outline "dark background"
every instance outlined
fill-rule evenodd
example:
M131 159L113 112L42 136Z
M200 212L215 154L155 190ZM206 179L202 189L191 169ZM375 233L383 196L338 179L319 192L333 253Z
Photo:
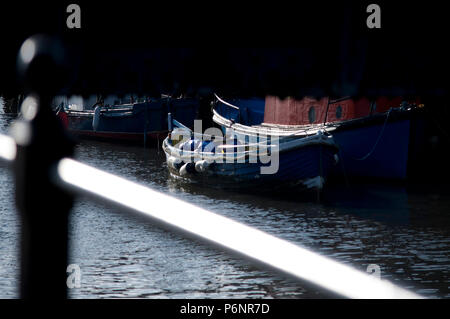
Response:
M22 85L16 71L16 57L20 46L27 37L39 33L54 35L63 42L66 49L65 76L58 81L64 92L81 93L153 93L181 91L196 92L203 87L229 94L254 95L276 94L281 96L326 95L338 96L353 95L425 95L442 98L448 92L444 86L448 73L448 60L446 13L442 2L430 3L375 1L381 8L381 29L368 29L366 25L366 6L374 1L344 2L320 2L279 1L270 3L253 1L165 2L150 1L98 2L86 1L62 1L55 3L41 2L17 2L0 4L0 39L2 56L0 62L0 92L11 95L23 91ZM81 6L81 29L68 29L66 7L72 2ZM43 72L39 77L51 84L57 75L51 72Z

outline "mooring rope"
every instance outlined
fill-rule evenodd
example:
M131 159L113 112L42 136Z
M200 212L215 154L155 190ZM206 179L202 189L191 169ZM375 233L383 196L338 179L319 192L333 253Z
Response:
M355 160L361 161L367 159L375 150L384 132L385 128L387 124L388 119L392 109L392 106L387 113L387 115L382 128L378 137L374 145L370 151L364 156L360 158L352 158Z

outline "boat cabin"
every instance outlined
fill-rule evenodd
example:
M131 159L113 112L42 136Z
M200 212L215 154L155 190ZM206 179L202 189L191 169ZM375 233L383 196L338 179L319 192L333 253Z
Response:
M232 100L230 104L236 107L232 107L221 102L215 107L219 114L238 123L249 126L265 124L286 125L304 125L317 124L327 122L336 122L350 120L388 111L391 107L396 108L401 106L404 99L401 97L380 97L373 101L366 98L352 98L348 97L337 99L331 99L328 97L317 99L309 96L299 100L290 97L283 99L273 96L268 96L264 99L246 99ZM407 101L410 103L418 103L418 101Z

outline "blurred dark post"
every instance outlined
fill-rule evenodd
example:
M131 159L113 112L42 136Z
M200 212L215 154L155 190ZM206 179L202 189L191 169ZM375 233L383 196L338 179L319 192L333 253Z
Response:
M21 265L21 271L20 294L21 298L60 299L67 297L66 274L68 258L68 215L73 203L72 196L60 189L52 183L55 164L59 159L72 154L73 144L67 137L62 125L51 109L51 103L54 93L58 88L57 83L62 80L59 67L51 54L60 54L57 48L53 47L50 39L43 37L34 37L29 44L33 49L28 54L24 62L19 55L19 73L22 77L27 93L21 111L22 115L20 120L13 124L11 130L17 144L17 156L14 164L16 204L20 215L21 227L21 247L20 251Z

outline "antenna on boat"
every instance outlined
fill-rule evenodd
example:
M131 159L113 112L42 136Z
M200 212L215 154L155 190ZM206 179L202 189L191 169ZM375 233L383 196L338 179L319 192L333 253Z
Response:
M171 138L171 134L173 127L172 119L172 115L169 111L168 116L168 141L171 146L172 143Z

